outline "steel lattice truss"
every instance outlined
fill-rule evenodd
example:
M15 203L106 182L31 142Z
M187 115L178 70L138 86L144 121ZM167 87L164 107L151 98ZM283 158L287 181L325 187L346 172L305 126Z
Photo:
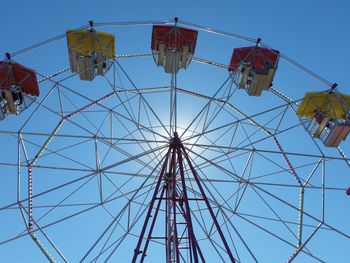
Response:
M141 51L132 55L120 55L112 61L112 67L106 76L91 83L81 82L65 68L52 75L42 75L40 86L43 95L23 114L1 123L1 137L13 145L1 162L2 170L17 181L12 190L13 202L1 203L0 214L5 227L13 219L17 227L8 228L1 237L0 244L3 249L25 245L31 258L43 254L51 262L131 262L136 252L142 254L143 246L137 247L138 241L148 246L144 262L160 262L159 258L170 260L167 254L166 228L169 208L183 221L190 213L192 230L187 225L178 227L178 246L182 246L176 262L192 262L189 246L198 244L198 262L290 262L295 259L301 262L324 262L330 259L323 243L335 240L348 247L350 243L350 231L346 227L347 218L333 214L347 201L345 192L349 182L349 160L341 149L327 149L306 132L303 120L295 114L297 103L273 87L266 96L253 100L236 87L225 65L196 57L187 71L166 76L154 66L150 54ZM166 178L167 160L173 158L169 151L179 146L172 146L175 131L181 140L181 148L176 158L184 158L174 173L186 183L168 183L176 178ZM180 208L180 200L171 208L166 197L166 188L175 186L178 197L186 193L186 208ZM215 81L206 83L203 74L217 72ZM192 69L195 75L199 84L189 79ZM141 73L144 64L150 67L143 77ZM232 38L237 35L220 33ZM152 217L156 217L152 231Z

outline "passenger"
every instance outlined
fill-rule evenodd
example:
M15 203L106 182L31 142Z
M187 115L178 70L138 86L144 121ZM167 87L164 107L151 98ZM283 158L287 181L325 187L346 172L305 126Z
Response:
M23 95L21 91L19 90L17 91L12 91L12 96L14 101L17 101L19 105L22 105L23 101Z

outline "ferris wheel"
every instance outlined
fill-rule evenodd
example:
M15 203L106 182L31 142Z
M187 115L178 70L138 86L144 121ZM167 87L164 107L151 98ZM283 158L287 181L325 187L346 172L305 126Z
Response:
M20 249L26 257L36 262L121 262L334 262L345 259L350 242L347 206L350 193L350 159L345 155L350 149L346 138L350 130L350 96L341 93L337 86L294 61L278 50L267 45L261 40L200 26L176 19L165 21L93 23L74 29L69 29L63 34L6 56L0 66L0 131L3 143L1 173L9 175L4 184L9 197L0 209L3 232L0 242L0 254L10 261ZM279 88L300 81L288 78L289 67L302 74L300 84L302 95ZM314 79L320 88L313 90L301 84L304 77ZM329 251L329 243L335 244Z

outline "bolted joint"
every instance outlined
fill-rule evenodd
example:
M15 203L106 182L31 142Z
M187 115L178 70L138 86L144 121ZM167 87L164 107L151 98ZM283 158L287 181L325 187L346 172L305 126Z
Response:
M94 23L91 19L89 22L90 30L92 33L94 31L93 27Z
M256 48L257 48L261 41L261 39L259 36L256 41L255 49Z
M139 255L142 253L142 252L143 251L139 250L134 249L134 254Z
M170 139L170 142L171 146L175 147L174 146L182 145L182 144L177 132L174 132L174 134L173 138Z

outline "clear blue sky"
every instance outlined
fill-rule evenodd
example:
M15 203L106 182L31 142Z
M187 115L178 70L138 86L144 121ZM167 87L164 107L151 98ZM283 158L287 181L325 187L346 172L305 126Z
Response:
M11 53L65 32L69 28L75 28L86 24L90 19L96 22L118 22L172 19L177 16L181 20L207 27L254 38L261 37L264 42L333 83L336 82L340 91L350 94L350 74L348 74L350 55L348 50L350 21L349 17L350 3L344 0L277 1L242 0L222 1L135 1L92 1L88 0L66 1L28 1L2 1L0 18L2 33L0 44L0 58L6 51ZM71 222L72 226L80 230L81 236L72 236L68 233L69 223L63 223L63 227L52 228L47 232L53 235L72 258L76 257L75 251L79 250L79 244L90 244L111 220L103 210L98 216L96 222L92 219L93 213L79 217ZM278 89L293 99L300 99L306 91L326 90L327 86L313 79L298 69L282 62L274 83ZM68 65L65 47L65 40L51 46L36 49L26 54L16 57L18 61L44 74L54 73ZM327 262L346 262L350 257L350 239L325 231L317 235L310 244L310 249ZM248 45L243 42L225 40L200 33L197 53L199 57L213 60L220 63L228 64L233 47ZM32 240L26 237L0 246L0 262L46 262L44 258ZM150 45L150 28L139 28L135 29L121 28L117 37L117 54L138 53L148 53ZM271 257L276 262L284 262L294 249L284 247L279 250L277 241L266 242L263 235L255 237L249 226L239 221L236 226L244 233L250 242L256 238L256 244L250 244L260 256L261 262L270 262ZM343 192L330 192L327 201L327 219L350 236L349 216L350 200ZM208 96L213 93L206 85L220 85L227 73L198 68L194 68L194 77L182 73L179 83L190 90L193 86ZM0 171L0 207L16 201L16 171L14 167L1 166ZM2 234L7 238L19 233L24 227L19 213L7 210L0 211L0 243ZM350 187L350 170L344 163L327 166L330 186L342 188ZM147 74L154 70L149 62L140 59L140 64L135 64L132 75L140 86L145 87L155 85L156 80L147 78ZM16 138L2 136L0 140L0 149L8 149L9 153L1 150L0 155L0 162L16 162ZM295 133L280 138L286 148L294 149L300 145L298 152L317 153L316 148L308 148L308 143L302 146L301 140L309 137ZM258 112L269 107L277 106L283 103L268 95L263 95L261 104L255 100L263 108L246 107L249 115ZM312 215L320 215L312 207L319 204L321 197L310 191L307 207ZM28 127L28 130L50 132L57 123L48 119L44 126L38 118L37 121L41 126ZM18 124L15 117L0 123L0 131L15 130ZM294 200L280 189L272 192L294 202L299 198L297 192ZM244 107L248 101L246 95L231 102ZM247 212L261 209L250 202L255 200L247 198ZM272 224L256 221L260 224L276 232L283 231ZM303 255L294 262L319 262ZM123 252L132 251L135 243L127 241ZM57 165L61 162L53 158L40 164ZM87 164L94 160L88 155L81 157L81 161ZM89 195L81 195L84 200L77 198L74 202L89 202ZM350 155L349 138L343 145L345 152ZM291 158L294 165L303 164L303 160ZM283 208L271 201L271 205L283 212ZM112 262L124 262L122 254ZM167 78L159 75L159 83L165 83ZM264 253L265 248L270 253L276 249L274 257ZM269 173L268 166L256 171ZM184 99L187 109L191 108L191 102ZM76 98L76 104L83 105L87 103ZM97 97L91 93L94 89L86 90L88 96ZM78 81L72 80L69 85L80 85ZM43 85L43 96L47 92L48 86ZM75 158L76 152L71 152L66 155ZM316 225L311 218L305 224ZM63 183L67 178L57 179L57 183ZM299 172L307 174L311 171L306 169ZM279 157L276 162L283 163L283 159ZM44 185L38 187L44 190L48 187ZM223 192L231 190L223 186ZM245 249L241 242L237 247ZM337 179L332 179L332 175L338 175ZM320 181L315 180L314 184L319 185ZM107 165L114 160L106 160ZM61 216L59 212L52 218ZM107 93L104 89L99 95ZM338 153L330 151L331 156ZM62 234L59 229L66 229ZM306 236L311 233L306 229ZM244 263L254 262L241 260ZM77 87L81 91L84 87ZM262 116L261 123L265 122ZM268 145L262 146L270 149Z

